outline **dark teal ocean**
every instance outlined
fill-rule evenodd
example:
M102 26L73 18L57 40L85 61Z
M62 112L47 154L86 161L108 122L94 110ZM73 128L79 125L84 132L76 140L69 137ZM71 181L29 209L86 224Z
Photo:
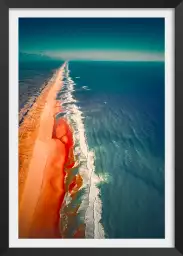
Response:
M90 170L95 173L89 176L89 190L85 190L86 195L80 195L86 198L89 192L88 200L82 207L82 217L87 212L86 217L81 220L87 223L87 237L102 238L163 238L165 234L165 221L164 212L165 208L164 193L165 186L164 159L164 89L165 84L164 77L164 63L160 62L84 62L70 61L67 66L65 75L63 91L59 96L62 103L67 105L65 115L72 117L73 126L77 129L78 138L81 142L78 157L83 157L85 154L86 170L83 165L81 172L84 176ZM32 68L20 67L20 105L22 106L28 97L27 89L32 94L37 92L39 87L44 80L50 77L54 69L61 65L61 63L48 63L43 67L38 64L32 66ZM87 177L83 180L87 182ZM71 229L76 227L70 226ZM100 227L96 226L100 223Z
M48 79L52 76L54 72L63 62L57 61L51 61L45 60L47 61L41 61L43 60L37 61L32 60L30 61L20 61L19 64L19 109L23 108L24 106L31 97L36 96L39 94L39 90Z

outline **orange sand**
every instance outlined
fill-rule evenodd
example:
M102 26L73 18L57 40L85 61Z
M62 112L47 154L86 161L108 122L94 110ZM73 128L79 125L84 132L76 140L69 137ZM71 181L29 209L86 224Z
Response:
M25 179L26 180L30 162L32 155L35 142L36 139L38 134L40 123L40 117L46 103L46 99L48 95L50 88L52 85L52 83L49 83L38 98L36 102L34 104L25 118L19 129L19 203L20 203L25 183Z
M35 103L22 124L19 133L19 158L20 162L19 179L19 238L61 238L59 227L60 218L59 214L66 191L64 185L65 171L68 171L74 167L73 143L72 130L63 117L57 121L54 118L55 114L61 110L55 99L57 91L61 89L62 75L64 64L53 80L43 91ZM69 185L68 191L73 199L82 185L82 178L78 173L74 178ZM75 239L84 237L85 225L80 225L74 235ZM77 212L79 205L69 213L74 216Z
M53 131L53 135L49 148L50 152L48 156L46 166L44 170L44 174L41 193L34 213L33 221L31 224L31 228L29 236L33 238L60 238L61 236L59 229L59 222L60 218L59 213L63 200L65 194L64 187L64 176L65 178L64 166L68 159L69 152L73 146L72 135L70 138L68 135L70 132L70 127L64 119L60 119L54 124Z
M35 103L30 111L28 116L25 120L20 128L19 137L19 154L20 162L19 181L20 179L19 188L19 237L29 237L30 227L32 227L33 217L39 204L43 201L47 200L49 196L53 196L52 190L50 188L49 194L47 187L51 185L53 188L53 177L55 177L55 168L50 168L53 164L52 158L58 159L58 151L63 158L59 158L62 167L65 155L65 148L60 141L52 139L52 135L54 123L54 117L56 109L56 103L55 98L58 90L60 90L62 85L61 81L64 65L58 72L54 80L45 90ZM60 171L59 175L62 175L60 179L61 183L63 180L63 168ZM49 174L49 169L52 170L53 175ZM32 129L28 129L29 125ZM45 187L45 180L47 184ZM21 184L21 178L23 181ZM54 191L54 196L56 197ZM42 198L44 194L44 199Z

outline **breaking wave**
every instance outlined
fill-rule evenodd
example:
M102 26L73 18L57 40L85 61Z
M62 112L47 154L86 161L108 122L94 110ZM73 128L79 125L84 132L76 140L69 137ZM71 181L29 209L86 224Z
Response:
M64 234L66 238L72 237L77 230L80 225L84 224L85 228L85 238L104 238L105 236L104 230L102 224L100 223L101 219L102 209L102 203L100 197L100 190L97 186L104 181L104 177L96 175L95 170L95 152L89 149L85 132L84 117L80 107L78 101L74 98L73 93L75 90L75 84L70 75L69 67L67 62L65 66L63 77L63 85L61 90L58 94L56 99L60 101L61 107L61 112L57 114L56 118L59 118L61 116L65 117L70 126L73 128L74 150L74 155L76 159L76 162L72 173L68 173L66 177L66 183L69 183L73 176L74 175L79 174L82 178L83 182L81 187L77 193L77 197L73 199L68 192L66 193L63 205L61 211L61 229ZM72 215L74 208L78 210Z

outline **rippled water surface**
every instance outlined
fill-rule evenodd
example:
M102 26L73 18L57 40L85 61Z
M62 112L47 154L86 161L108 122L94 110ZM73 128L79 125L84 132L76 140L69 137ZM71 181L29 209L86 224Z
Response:
M84 127L89 151L93 152L95 173L99 179L97 185L99 189L99 204L101 201L101 213L101 223L104 229L106 238L155 238L164 237L164 63L112 62L69 62L70 76L74 83L73 97L78 101L75 104L82 113Z
M54 72L63 62L57 61L50 61L46 60L48 61L20 61L19 64L19 109L23 108L25 104L35 96L36 98L39 94L39 91L44 84L46 84L46 80L47 82L53 74Z

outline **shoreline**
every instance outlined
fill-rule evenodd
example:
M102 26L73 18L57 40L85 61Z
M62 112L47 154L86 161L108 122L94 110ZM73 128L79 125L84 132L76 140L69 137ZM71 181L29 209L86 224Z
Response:
M44 94L44 90L48 87L49 87L50 83L52 83L52 79L54 78L57 73L59 68L55 69L53 69L52 72L49 77L44 80L37 92L32 95L23 106L23 107L20 108L19 113L19 127L20 127L26 118L29 112L32 108L34 104L38 99L43 92Z
M31 107L27 112L23 119L19 125L19 135L18 133L19 141L19 146L18 144L19 150L19 203L21 200L21 195L23 191L24 184L27 176L27 172L32 154L36 138L37 138L38 132L40 125L41 115L47 101L47 97L54 83L54 79L58 72L58 68L56 71L46 84L46 85L43 84L44 89L42 89L40 94L33 103ZM19 119L21 114L22 113L19 113Z
M63 78L62 74L65 67L65 62L60 69L55 73L32 106L19 128L19 237L28 237L29 232L31 225L35 209L41 192L43 179L43 174L45 171L47 160L49 158L49 154L54 124L55 121L54 118L57 111L57 104L56 97L57 93L61 88L63 83L62 80Z
M24 120L27 116L32 107L37 100L38 98L48 86L51 78L56 73L54 72L52 76L51 76L49 80L48 79L44 81L44 82L40 88L39 90L40 91L35 94L38 94L39 93L39 95L35 95L31 96L22 108L20 109L19 114L19 128L21 125L24 121Z

